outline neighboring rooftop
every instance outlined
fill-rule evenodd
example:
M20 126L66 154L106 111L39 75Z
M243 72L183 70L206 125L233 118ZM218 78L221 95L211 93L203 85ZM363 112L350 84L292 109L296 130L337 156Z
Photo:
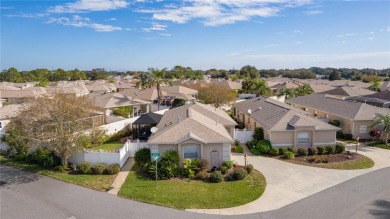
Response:
M362 96L366 95L375 94L376 92L363 88L359 87L337 87L337 88L323 92L322 93L331 95L340 96Z

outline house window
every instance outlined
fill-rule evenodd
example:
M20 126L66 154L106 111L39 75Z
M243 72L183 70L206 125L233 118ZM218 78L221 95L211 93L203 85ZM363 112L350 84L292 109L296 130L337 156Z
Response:
M367 133L367 126L366 125L362 125L361 127L360 125L359 133L364 133L362 134Z
M195 159L199 158L199 146L195 145L190 145L192 146L185 146L183 147L184 155L184 159Z
M309 142L309 132L299 132L297 136L298 144L308 144Z

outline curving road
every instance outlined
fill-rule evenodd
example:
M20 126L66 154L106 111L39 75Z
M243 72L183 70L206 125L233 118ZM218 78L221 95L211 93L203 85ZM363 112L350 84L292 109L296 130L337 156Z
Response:
M7 167L0 166L0 218L4 219L13 218L38 218L42 219L69 218L140 218L144 219L151 218L226 218L230 217L239 218L316 218L320 219L341 218L390 218L390 168L384 168L352 179L280 209L272 211L247 215L233 216L208 215L182 211L138 202L122 198L109 194L70 184L47 177Z

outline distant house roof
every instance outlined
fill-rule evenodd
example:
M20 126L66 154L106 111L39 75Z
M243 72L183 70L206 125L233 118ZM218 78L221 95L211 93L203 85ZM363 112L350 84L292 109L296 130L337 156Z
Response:
M142 114L135 122L134 120L133 124L158 124L160 121L163 115L154 113L150 112L152 113Z
M211 107L198 103L190 105L186 105L169 110L164 114L157 126L158 130L156 133L152 134L148 141L149 144L177 144L189 139L193 139L205 143L232 143L233 140L222 122L234 126L236 123L225 112L217 110L210 106Z
M235 107L243 113L249 116L264 127L269 130L277 131L290 130L300 127L315 127L316 130L336 130L337 128L319 120L308 116L302 111L297 109L293 107L270 98L262 97L258 97L256 98L239 102L235 104ZM247 112L250 108L251 113Z
M199 92L196 90L192 89L182 86L163 86L162 85L161 90L166 92L169 93L174 93L191 94L196 94Z
M242 88L242 84L240 82L232 81L223 79L219 79L217 80L212 80L212 82L211 83L215 85L221 86L231 90L238 90Z
M88 94L88 98L89 98L93 101L95 106L107 109L122 106L126 106L137 105L140 103L136 101L135 101L120 93L115 93L117 92L111 93L105 93L96 92Z
M366 104L359 102L337 99L329 95L323 94L314 94L316 93L308 95L299 97L286 100L286 103L296 104L316 109L332 114L340 116L346 118L356 120L373 120L376 116L376 114L381 114L383 115L389 113L390 109L382 108L377 107Z
M310 84L310 87L313 89L314 93L320 93L335 89L334 87L324 84Z
M0 90L0 98L4 98L7 99L11 98L15 99L22 98L36 98L44 94L45 93L39 92L41 91L29 90Z
M329 90L321 93L327 94L339 96L360 96L372 94L377 93L364 88L358 87L339 87L332 90Z
M362 96L362 97L367 98L374 98L390 101L390 91L388 90L387 90L380 92L376 92L372 94Z

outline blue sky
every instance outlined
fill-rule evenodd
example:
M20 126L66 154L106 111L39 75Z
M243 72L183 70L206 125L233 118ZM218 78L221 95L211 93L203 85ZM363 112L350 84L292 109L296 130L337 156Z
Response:
M67 0L56 1L20 0L1 0L1 69L15 67L21 70L44 68L54 69L58 68L87 70L93 68L105 68L109 70L145 70L149 67L168 68L179 65L205 70L211 68L238 69L247 64L255 66L259 69L307 68L312 66L325 67L372 68L382 69L390 67L390 0L347 0L187 0L168 1L164 0Z

